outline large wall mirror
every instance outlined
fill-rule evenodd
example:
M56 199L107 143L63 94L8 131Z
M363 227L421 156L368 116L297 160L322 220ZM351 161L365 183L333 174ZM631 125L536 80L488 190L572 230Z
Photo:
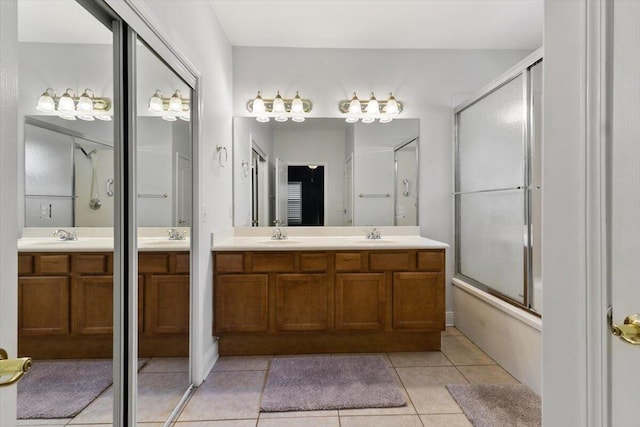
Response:
M234 225L238 227L283 225L294 226L373 226L418 225L418 177L419 119L399 119L390 123L348 124L338 118L311 118L302 123L257 122L253 117L235 117L234 123L233 165L234 189Z
M21 53L26 72L20 74L20 87L26 94L21 97L23 115L24 153L24 227L113 227L113 125L108 114L92 120L83 120L76 116L71 120L60 115L40 112L37 108L39 98L50 82L77 82L78 92L89 87L96 97L112 100L111 64L112 55L111 44L77 44L72 49L64 43L25 43ZM146 48L139 48L137 66L145 76L139 83L137 134L138 144L138 225L142 227L181 227L190 225L191 211L191 177L190 126L185 115L168 116L149 112L149 102L159 89L159 98L167 103L176 92L188 100L190 89L168 69L166 65ZM28 63L44 56L50 59L46 79L36 71L38 67ZM89 54L93 61L81 61L78 67L78 58L86 58Z

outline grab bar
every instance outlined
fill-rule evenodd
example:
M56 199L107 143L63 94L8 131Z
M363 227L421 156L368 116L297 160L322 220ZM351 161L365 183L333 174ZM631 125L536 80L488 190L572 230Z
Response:
M359 193L358 197L363 198L386 198L390 197L390 193L370 194Z
M168 194L166 193L162 193L164 194L138 194L138 198L168 198Z

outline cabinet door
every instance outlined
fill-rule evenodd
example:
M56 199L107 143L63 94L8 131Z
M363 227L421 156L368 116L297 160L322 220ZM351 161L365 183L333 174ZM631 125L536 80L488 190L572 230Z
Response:
M400 329L443 330L445 318L444 307L444 273L422 272L404 272L402 273L394 273L393 278L393 329Z
M160 334L174 334L187 333L189 329L189 303L190 305L189 279L189 275L151 275L149 281L144 284L145 288L144 293L144 311L145 333L149 335Z
M216 277L214 302L215 320L215 332L265 332L268 328L268 274L238 274L236 275L220 275Z
M65 335L69 333L69 277L21 277L18 281L19 288L18 299L18 336L59 335Z
M335 303L336 317L336 330L380 330L385 328L385 273L350 273L348 274L336 274L336 299Z
M328 327L328 282L326 274L277 274L276 279L276 329L283 331L325 331Z
M113 329L113 276L88 276L86 277L79 277L75 280L73 298L74 328L74 332L83 335L108 335L112 333Z

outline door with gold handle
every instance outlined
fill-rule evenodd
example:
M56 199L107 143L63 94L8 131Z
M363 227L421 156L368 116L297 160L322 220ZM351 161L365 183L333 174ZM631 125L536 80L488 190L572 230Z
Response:
M32 363L32 358L21 358L9 359L6 351L0 347L0 387L7 386L17 383L31 367ZM9 376L9 380L2 380L1 378Z
M633 345L640 345L640 314L635 314L625 317L623 325L618 325L612 324L611 314L609 312L609 323L610 329L613 335L618 337L624 341Z

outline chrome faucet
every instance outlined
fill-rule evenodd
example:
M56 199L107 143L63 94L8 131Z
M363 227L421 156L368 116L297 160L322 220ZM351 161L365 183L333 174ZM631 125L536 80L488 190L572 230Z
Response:
M288 239L288 237L285 231L281 230L278 226L273 232L271 238L273 240L284 240Z
M76 233L68 231L62 229L58 229L54 231L53 236L57 236L60 241L73 241L77 240L77 236Z
M169 240L185 240L185 234L173 228L167 231L169 238Z
M373 228L372 230L364 232L366 233L365 235L366 239L381 239L381 237L382 237L379 229L377 228Z

